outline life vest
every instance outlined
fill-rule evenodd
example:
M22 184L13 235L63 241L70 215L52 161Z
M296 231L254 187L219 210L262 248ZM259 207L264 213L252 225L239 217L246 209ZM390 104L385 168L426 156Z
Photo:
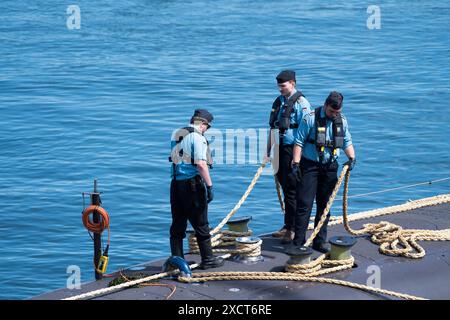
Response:
M292 110L293 112L295 102L303 96L304 97L303 93L300 91L295 92L288 100L279 120L278 119L279 112L281 107L281 98L279 97L274 101L270 115L269 121L269 125L271 129L278 128L283 135L287 129L292 128L298 128L298 124L290 124Z
M322 107L315 108L315 139L308 138L307 142L315 145L317 149L319 156L320 163L324 163L323 162L325 147L332 149L332 157L330 157L330 163L336 154L338 149L343 148L344 142L345 133L344 132L342 116L340 114L332 120L333 140L327 140L327 117L321 117L321 111Z
M169 156L169 162L173 163L174 174L175 172L175 166L183 161L186 156L180 144L186 135L196 132L194 128L190 126L187 127L184 127L177 130L175 134L175 141L176 145L171 152L171 156ZM207 144L207 149L206 153L207 157L207 161L208 167L212 169L213 160L209 146L209 142L206 138ZM194 158L194 152L193 145L190 154L190 163L196 167L196 164ZM201 133L196 133L199 134Z

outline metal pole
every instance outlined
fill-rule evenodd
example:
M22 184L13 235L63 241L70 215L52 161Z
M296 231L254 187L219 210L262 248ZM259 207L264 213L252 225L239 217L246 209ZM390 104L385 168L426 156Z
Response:
M102 273L97 272L97 267L99 264L100 258L102 254L101 249L101 234L96 233L95 232L93 236L94 238L94 249L95 279L100 281L103 277ZM97 189L97 179L94 179L94 190L92 194L91 195L91 204L94 205L100 206L101 204L100 194ZM98 212L94 210L93 215L93 222L97 224L100 220L100 216Z

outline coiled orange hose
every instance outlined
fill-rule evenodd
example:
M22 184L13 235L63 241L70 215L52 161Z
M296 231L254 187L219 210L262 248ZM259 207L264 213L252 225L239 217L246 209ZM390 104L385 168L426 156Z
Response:
M108 229L108 244L110 239L109 234L109 214L105 209L100 206L95 205L91 205L83 211L82 218L83 224L88 231L95 233L100 234L106 229ZM90 216L94 211L99 213L100 217L99 222L95 222L91 221Z

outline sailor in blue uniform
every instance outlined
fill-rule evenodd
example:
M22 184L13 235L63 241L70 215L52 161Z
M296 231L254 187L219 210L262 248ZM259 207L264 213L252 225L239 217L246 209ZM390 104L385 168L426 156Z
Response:
M278 74L276 78L281 95L277 97L273 104L269 122L271 132L269 136L267 147L267 155L266 162L269 158L273 142L276 145L273 166L276 171L276 175L283 191L285 208L284 225L280 230L273 234L277 237L283 237L281 241L284 244L290 243L294 236L294 224L296 208L296 189L297 179L291 179L289 174L291 171L292 153L294 144L294 135L303 116L310 112L310 104L301 91L296 89L296 79L295 72L291 70L285 70ZM273 129L278 129L278 137L276 137L276 130Z
M169 160L172 162L170 196L172 219L172 224L170 230L170 243L172 256L179 256L183 258L183 240L186 236L187 220L191 224L195 232L200 252L202 269L213 268L222 266L224 262L222 258L214 256L212 251L210 230L207 215L208 203L213 200L213 189L209 169L212 163L207 140L203 134L210 128L213 117L206 109L196 109L191 119L190 126L177 130L172 138L171 144L172 150Z
M343 105L343 97L341 93L333 91L328 96L323 107L317 108L303 118L295 135L292 168L292 175L301 177L300 181L297 186L297 207L295 221L295 235L293 243L299 246L304 245L314 199L316 199L317 209L315 223L317 225L337 181L338 159L340 155L340 148L344 151L348 158L349 169L352 170L356 163L355 152L345 116L341 113ZM328 213L327 219L313 242L313 249L326 253L329 249L326 244L327 232L327 224L331 213Z

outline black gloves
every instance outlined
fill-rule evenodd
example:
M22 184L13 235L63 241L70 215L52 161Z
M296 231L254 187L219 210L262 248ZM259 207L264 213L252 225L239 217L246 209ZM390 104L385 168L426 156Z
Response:
M301 181L302 175L301 169L299 165L299 163L293 163L292 166L291 172L289 173L290 177L289 176L290 180L297 182Z
M293 163L292 165L292 169L291 173L295 176L297 176L299 171L300 171L299 164L300 163Z
M207 194L207 203L210 203L213 199L214 197L213 186L206 186Z
M354 167L356 164L356 159L354 158L349 158L349 159L345 164L344 162L344 166L347 165L349 166L349 171L351 171Z

